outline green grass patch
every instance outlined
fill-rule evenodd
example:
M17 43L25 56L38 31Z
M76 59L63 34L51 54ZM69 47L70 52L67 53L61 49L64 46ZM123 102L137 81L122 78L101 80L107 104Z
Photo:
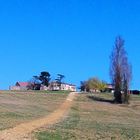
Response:
M38 132L36 135L36 136L38 140L62 140L62 136L61 136L60 132L49 132L43 131L45 132Z

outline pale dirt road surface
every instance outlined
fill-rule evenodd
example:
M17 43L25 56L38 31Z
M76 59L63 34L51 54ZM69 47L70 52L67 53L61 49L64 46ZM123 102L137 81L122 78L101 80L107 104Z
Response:
M29 136L28 138L28 134L29 134L35 130L43 126L47 126L52 125L56 123L64 117L72 105L73 101L75 97L76 93L73 92L69 94L64 103L62 103L62 105L56 110L54 112L47 116L43 118L31 121L31 122L24 123L17 126L13 128L1 131L0 134L0 140L30 140Z

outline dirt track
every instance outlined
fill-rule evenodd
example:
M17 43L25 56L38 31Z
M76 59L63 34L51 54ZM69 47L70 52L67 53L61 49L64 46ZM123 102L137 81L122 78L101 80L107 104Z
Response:
M43 118L36 120L26 123L21 124L13 128L5 130L0 132L0 140L29 140L28 135L29 134L36 129L37 129L43 126L52 125L59 121L67 112L70 107L71 107L73 100L75 96L75 93L70 93L67 98L66 100L59 108L49 115Z

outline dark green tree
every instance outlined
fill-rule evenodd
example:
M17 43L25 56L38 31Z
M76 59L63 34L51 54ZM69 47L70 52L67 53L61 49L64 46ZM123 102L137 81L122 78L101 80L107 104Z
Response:
M41 84L39 78L38 80L38 76L33 76L33 78L27 83L29 83L28 86L28 90L40 90L40 88Z
M39 81L40 83L41 84L48 87L49 85L50 79L51 81L51 76L49 72L45 71L44 71L42 72L41 72L39 76L35 76L33 77L37 80L35 81Z
M80 84L80 91L83 92L89 92L89 88L88 83L87 81L81 81Z
M51 76L49 72L44 71L42 72L41 73L39 77L40 82L41 80L41 84L42 84L48 87L49 85L50 80L51 80L50 76Z
M57 82L60 89L61 89L61 85L63 81L63 80L65 77L65 76L61 74L57 74L56 82Z

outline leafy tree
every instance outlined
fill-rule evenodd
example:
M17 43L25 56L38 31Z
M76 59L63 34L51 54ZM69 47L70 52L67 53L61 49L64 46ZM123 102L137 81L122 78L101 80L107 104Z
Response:
M87 82L89 89L92 90L90 89L98 90L99 80L98 78L90 78Z
M33 76L33 77L28 83L28 90L39 90L41 85L39 80L37 76Z
M49 72L44 71L42 72L41 72L39 76L35 76L33 77L37 80L35 81L40 81L40 84L44 85L48 87L49 85L49 81L50 83L51 77L50 79L51 76Z
M107 87L107 83L103 81L100 81L98 85L98 89L102 92L103 90L104 92Z
M121 103L125 102L124 103L128 102L128 91L132 75L132 68L128 61L128 57L124 47L124 40L119 36L116 38L115 45L111 54L110 61L111 61L110 70L110 74L113 85L115 85L115 90L114 95L116 104L117 103ZM122 95L122 91L124 94L124 99L121 97L123 97Z
M61 74L57 74L57 81L61 83L62 83L62 81L65 77L65 76Z
M61 85L63 80L65 77L65 76L61 74L57 74L57 77L56 82L57 82L60 89L61 89Z
M89 89L87 81L81 81L80 84L80 88L81 92L89 92Z
M42 84L48 87L49 85L50 80L51 80L50 76L51 76L49 72L44 71L42 72L41 73L39 77L40 82L41 80L41 84Z
M96 90L100 91L104 91L106 87L106 83L95 77L91 78L87 81L88 86L90 90L93 90L98 91Z
M95 77L91 78L89 80L85 81L81 81L81 83L80 87L81 91L87 91L87 92L91 91L95 91L96 93L97 89L99 91L104 91L107 85L106 84L106 83Z

